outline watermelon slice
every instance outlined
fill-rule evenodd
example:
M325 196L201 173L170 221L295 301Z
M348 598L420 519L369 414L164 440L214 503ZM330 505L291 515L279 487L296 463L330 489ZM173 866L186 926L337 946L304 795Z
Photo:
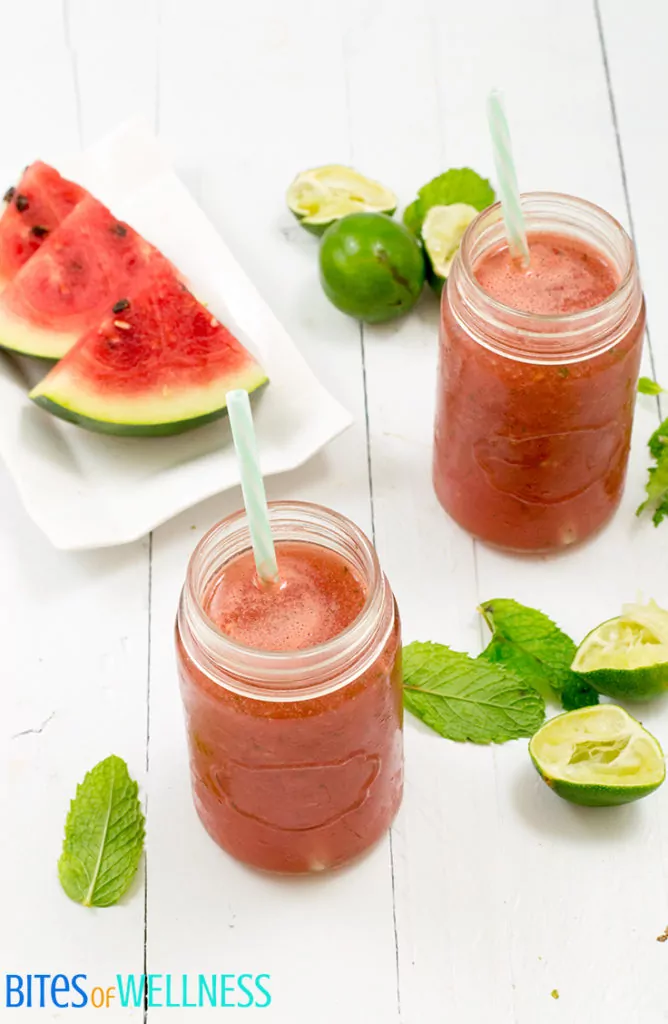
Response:
M36 403L56 415L91 430L112 434L140 436L176 434L222 416L226 410L226 392L239 387L252 392L268 381L264 371L242 344L190 293L166 261L147 280L143 289L129 298L120 298L99 326L85 334L29 395Z
M0 296L0 346L29 355L55 359L62 357L86 331L97 325L116 300L138 286L149 265L168 264L158 251L126 224L120 222L98 201L89 196L80 202L72 212L44 242L39 250L21 268Z
M86 190L62 177L57 170L38 160L26 169L18 185L9 189L3 196L7 205L0 219L0 293L49 236L87 194Z

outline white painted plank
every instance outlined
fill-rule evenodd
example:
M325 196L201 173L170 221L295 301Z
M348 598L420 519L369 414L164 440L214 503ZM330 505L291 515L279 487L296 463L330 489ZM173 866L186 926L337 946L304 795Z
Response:
M668 158L668 142L660 127L665 117L665 101L668 94L668 69L662 44L668 30L668 8L645 0L631 9L613 0L605 0L600 5L600 30L607 57L623 162L643 283L648 305L648 319L656 376L659 381L668 382L668 307L665 300L665 265L664 244L668 227L668 219L662 198L662 173ZM655 916L660 934L668 918L668 794L662 793L655 803L656 831L653 837L663 864L663 887L657 891ZM665 707L657 706L646 718L662 741L665 749L668 738L668 714ZM651 585L642 584L666 606L668 602L668 589L665 582L665 563L661 560ZM655 532L646 524L645 531L651 535L649 558L664 558L667 540L664 525ZM651 956L655 971L666 979L665 946L654 944ZM644 427L638 438L643 458L647 459L644 443L648 436ZM645 397L642 401L649 414L654 414L653 401ZM664 1016L668 998L665 980L662 987ZM668 409L663 395L659 404L665 417Z
M64 44L50 37L49 33L38 28L31 50L37 74L25 75L25 56L20 47L8 47L0 68L0 80L6 96L4 119L7 126L6 141L0 151L0 171L3 183L2 192L10 184L15 183L26 165L38 158L57 162L58 157L64 153L79 150L79 137L74 84L71 57ZM16 95L16 82L21 82L20 101Z
M664 242L668 228L668 216L661 189L664 169L668 160L668 138L661 128L665 113L665 104L668 87L668 72L661 46L668 30L668 7L645 0L630 7L614 0L605 0L600 5L602 28L608 58L613 97L617 114L621 146L645 293L648 301L649 323L658 378L668 379L668 307L665 302ZM637 68L642 61L642 74Z
M109 910L87 910L69 901L59 887L56 866L69 802L85 772L112 751L123 757L144 789L148 624L147 545L139 543L120 550L72 556L53 550L25 515L4 469L0 475L3 513L0 534L0 602L4 611L3 647L5 672L0 701L2 722L0 790L6 830L2 859L0 958L6 971L86 973L89 987L114 984L116 973L143 971L143 870L125 900ZM0 159L10 181L26 162L38 157L57 160L59 154L79 147L79 124L72 56L66 45L67 34L60 3L22 4L20 16L30 21L30 74L26 74L26 47L7 45L0 69L0 92L13 100L5 104L6 141ZM108 1013L109 1020L140 1021L142 1010ZM54 1019L55 1010L26 1011L29 1019ZM81 1021L91 1019L91 1008L80 1011ZM14 11L8 25L20 31Z
M20 79L23 103L4 107L7 139L0 166L8 174L32 157L37 134L46 156L78 143L78 120L86 143L132 112L155 118L188 183L328 386L356 413L357 425L305 468L270 482L271 497L303 497L334 505L371 529L358 329L330 308L318 290L315 243L283 211L283 190L296 170L319 162L348 159L410 199L415 188L439 169L464 163L489 171L483 103L491 84L505 89L524 187L572 190L627 218L594 16L588 4L523 0L472 7L430 0L407 9L397 0L338 5L334 19L302 0L245 5L164 1L159 21L157 0L124 4L69 2L67 35L76 54L79 112L59 4L32 1L20 13L32 22L32 74L26 77L22 49L8 47L0 71L3 95ZM407 797L394 837L403 1024L435 1019L526 1024L561 1019L657 1024L667 1018L666 948L654 940L668 921L666 793L635 807L596 814L562 805L533 776L522 744L491 750L449 744L411 722L408 726ZM114 748L143 776L147 557L143 546L75 558L50 551L23 515L10 483L1 475L0 602L6 610L4 689L1 800L19 840L4 843L0 954L19 971L70 965L105 983L118 971L142 970L142 882L117 910L86 913L61 896L54 873L67 800L85 769ZM249 873L219 852L197 823L188 793L184 738L171 643L173 615L188 556L200 532L240 500L233 494L208 503L158 531L154 540L149 871L149 970L271 972L275 999L267 1020L397 1021L389 850L387 842L355 869L327 879L279 881ZM657 421L655 406L642 401L626 498L613 526L589 547L557 560L515 560L478 549L480 588L477 592L471 542L439 512L429 482L436 322L435 306L425 298L419 313L395 327L365 331L377 543L401 605L407 639L431 637L475 651L479 634L473 611L478 598L504 594L542 606L577 636L641 588L665 601L668 564L662 534L631 520L644 481L644 440ZM602 10L660 380L668 380L662 295L663 185L664 11L648 0L632 6L604 0ZM642 715L662 738L668 738L664 707ZM43 733L11 737L47 721ZM345 977L345 997L331 994ZM114 32L124 43L120 66Z
M68 0L68 37L73 54L83 145L87 145L114 129L123 121L140 116L153 126L157 119L157 102L159 31L159 0L107 0L91 3L86 0Z
M87 910L68 900L60 888L56 869L69 802L86 771L112 752L124 758L143 789L147 647L146 552L141 544L121 551L75 556L55 551L28 521L15 493L2 474L3 516L0 544L4 677L0 698L0 715L3 725L0 747L0 802L9 828L5 831L2 860L0 951L4 971L86 974L90 985L113 985L117 973L143 970L143 870L120 905L107 910ZM139 1012L121 1018L139 1021ZM91 1019L84 1010L80 1019ZM110 1020L122 1019L110 1012Z
M507 926L499 864L503 837L497 814L493 751L479 747L463 750L438 738L407 716L406 798L394 835L402 1019L409 1022L434 1019L469 1021L512 1019L511 971L507 951ZM376 536L380 557L396 590L407 640L433 639L463 650L475 648L479 638L473 545L471 539L444 515L431 489L431 456L436 368L438 304L431 292L424 295L419 313L386 328L364 329L368 386ZM398 0L380 5L369 3L348 26L350 110L355 167L377 176L400 194L402 205L411 201L418 187L451 164L472 161L477 154L450 155L450 124L444 117L439 82L449 79L449 69L438 48L443 25L452 22L446 12L420 3L406 20L404 5ZM490 173L486 151L474 164L480 171ZM471 807L485 827L484 837L471 816ZM485 984L476 981L483 971Z
M597 1019L602 1010L611 1021L663 1020L667 984L656 963L662 948L654 940L665 913L665 878L658 838L658 813L665 794L637 807L596 816L563 805L534 777L523 743L495 750L497 822L472 802L454 826L467 835L469 849L489 849L499 857L495 891L504 900L512 981L512 1012L499 1017L525 1024L553 1020L567 1011L583 1022ZM459 8L454 20L437 4L432 5L438 24L441 103L445 125L445 164L484 164L487 152L483 115L485 94L493 84L505 91L523 188L556 188L592 198L626 222L626 210L593 11L587 4L517 1L501 6ZM578 639L595 623L611 615L641 587L651 594L665 590L666 554L651 530L636 523L632 515L642 489L643 467L642 441L656 421L644 405L639 411L627 491L616 520L599 538L580 550L556 559L507 558L478 545L479 597L510 596L547 610ZM471 944L468 949L469 971L459 977L460 987L473 991L481 967L480 950ZM461 790L478 755L462 747L452 774ZM444 862L455 877L467 870L468 854L463 846L458 857ZM484 970L500 955L494 943L485 948ZM425 543L424 568L428 572L432 537ZM559 1003L549 997L553 987L560 991ZM474 43L477 61L470 60Z
M305 468L269 482L270 498L295 497L331 504L370 530L370 515L358 328L334 312L321 296L317 282L316 243L298 227L284 208L284 191L298 169L349 155L341 38L336 22L314 49L306 3L279 9L268 2L245 7L192 4L185 22L179 4L165 4L162 17L160 129L203 206L329 388L356 414L356 425ZM320 880L279 880L249 872L218 850L197 822L190 798L183 724L172 649L173 618L187 559L202 531L240 503L238 492L205 504L154 533L149 832L149 961L157 970L270 972L274 1002L266 1014L269 1020L333 1024L341 1019L343 997L333 995L333 978L345 978L346 1018L355 1024L377 1019L388 1023L396 1019L396 983L389 852L387 841L354 869ZM156 1010L149 1019L162 1020L164 1011Z

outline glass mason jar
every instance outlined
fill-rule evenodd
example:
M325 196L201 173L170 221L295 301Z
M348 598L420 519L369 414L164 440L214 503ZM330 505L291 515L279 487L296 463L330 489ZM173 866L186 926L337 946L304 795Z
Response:
M366 601L359 615L343 632L324 643L298 650L277 652L248 647L231 639L218 629L204 611L207 593L230 561L251 547L245 512L236 513L210 529L191 556L177 616L176 643L182 696L185 708L194 800L199 816L214 840L234 857L257 868L280 872L311 872L336 867L356 857L377 841L390 826L401 801L403 778L401 643L399 615L391 589L380 567L375 550L362 531L342 515L318 505L296 502L270 503L270 519L275 540L304 542L332 549L352 567L366 588Z
M612 294L594 308L568 314L540 315L516 310L496 300L478 284L473 270L483 256L503 243L504 227L498 203L480 214L468 227L442 295L439 369L433 470L435 491L445 510L468 532L496 546L517 551L550 552L583 540L604 525L620 502L626 470L645 322L645 309L632 242L619 223L600 208L576 197L551 193L523 194L522 203L528 231L564 235L597 250L615 271L619 282Z

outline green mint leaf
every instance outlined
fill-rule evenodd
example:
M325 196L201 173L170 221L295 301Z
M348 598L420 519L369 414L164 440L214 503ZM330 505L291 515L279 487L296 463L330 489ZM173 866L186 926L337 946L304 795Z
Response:
M503 663L525 683L534 687L545 700L560 700L567 709L582 705L575 702L598 703L598 698L593 689L570 669L576 652L576 645L549 617L540 611L523 605L511 599L496 599L482 603L479 609L494 636L481 656L493 663Z
M565 684L561 695L562 705L565 711L570 711L587 706L591 706L599 703L600 699L599 694L586 680L575 673L571 673L572 678L568 680Z
M419 210L419 204L416 198L405 210L403 216L404 225L415 235L419 236L422 220Z
M494 636L488 645L478 657L488 661L493 664L503 665L509 670L514 672L537 692L545 702L554 702L560 699L541 671L537 670L533 660L530 656L526 655L512 643L500 637Z
M651 467L648 471L649 475L646 487L647 498L637 511L639 515L645 508L656 506L657 510L664 504L668 496L668 457L661 457L655 467Z
M651 378L643 376L639 378L638 385L638 392L642 394L654 396L664 392L665 389Z
M498 743L521 737L531 737L544 721L545 711L544 702L536 692L503 668L452 650L442 644L414 642L404 648L404 704L409 711L442 736L457 741L470 741L481 744Z
M63 850L57 867L62 887L71 899L86 906L106 907L116 903L128 889L136 872L143 849L145 830L145 822L138 798L138 785L130 778L125 761L115 756L110 756L95 766L78 786L67 817Z
M453 168L438 176L418 190L418 199L408 207L404 215L404 223L415 233L419 233L427 213L433 206L450 205L454 203L465 203L481 211L495 202L496 195L489 181L483 178L470 168Z
M668 419L665 419L650 437L648 444L651 456L656 460L660 460L668 448Z
M637 509L636 514L640 516L645 509L653 509L652 520L655 526L659 525L668 514L668 419L666 419L651 436L648 445L652 457L657 463L648 469L648 479L645 487L647 498Z
M659 526L666 516L668 516L668 493L661 500L654 511L652 518L654 526Z

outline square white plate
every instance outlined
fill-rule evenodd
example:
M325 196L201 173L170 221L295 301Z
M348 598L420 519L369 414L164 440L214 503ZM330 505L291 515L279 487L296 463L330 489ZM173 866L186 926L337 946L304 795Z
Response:
M226 419L175 437L147 439L116 438L97 435L66 423L35 407L27 398L27 389L45 371L35 360L0 357L0 454L16 483L27 512L58 549L70 550L110 546L133 541L179 512L240 482L228 424ZM207 218L164 159L155 139L138 123L128 124L81 156L60 162L59 170L78 181L164 252L188 278L196 295L259 358L271 381L253 403L263 471L267 476L297 467L352 423L351 415L324 389Z

